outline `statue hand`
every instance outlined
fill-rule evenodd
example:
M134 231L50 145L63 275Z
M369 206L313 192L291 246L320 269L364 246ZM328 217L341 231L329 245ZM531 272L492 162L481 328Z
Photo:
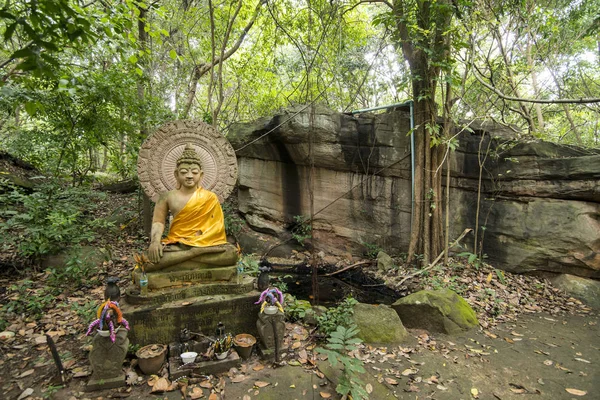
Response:
M152 242L149 247L148 252L148 256L149 260L153 263L156 263L160 261L160 259L163 255L163 251L162 244L159 242Z

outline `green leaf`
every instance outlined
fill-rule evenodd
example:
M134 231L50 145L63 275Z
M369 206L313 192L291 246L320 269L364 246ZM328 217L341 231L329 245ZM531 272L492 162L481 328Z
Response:
M173 48L171 51L170 49L169 55L171 59L175 60L177 58L177 54L175 50Z
M136 64L138 61L138 59L136 55L131 55L128 59L128 61L132 64Z
M4 34L4 40L7 41L11 38L16 28L17 24L17 22L14 22L14 23L8 26Z
M11 58L24 58L33 56L35 54L34 50L30 47L27 47L22 49L18 50L11 55Z
M136 67L135 71L139 76L143 76L143 70L141 68L137 67Z
M25 109L27 113L31 116L35 116L34 115L37 109L37 104L34 102L29 102L25 103Z

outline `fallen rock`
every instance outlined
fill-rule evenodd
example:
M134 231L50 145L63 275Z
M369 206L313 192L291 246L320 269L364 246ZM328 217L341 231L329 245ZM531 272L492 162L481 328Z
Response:
M554 277L550 278L552 285L566 292L567 294L580 300L591 307L596 309L600 309L600 282L596 280L584 278L568 274L561 274Z
M394 267L394 263L392 258L386 253L382 251L380 251L377 255L377 269L381 271L387 271L393 268Z
M402 322L407 328L414 329L424 329L433 332L451 334L458 333L478 326L478 321L475 313L468 303L461 297L450 289L442 289L440 290L423 290L405 297L395 302L391 307L396 311Z
M108 260L108 252L106 249L92 246L83 246L77 247L69 248L58 254L47 256L42 262L42 266L44 269L49 268L63 268L70 259L76 258L82 262L91 264L99 267L102 266L103 262Z
M398 315L390 306L384 305L375 305L359 303L354 306L353 320L360 330L358 335L365 343L374 344L396 344L404 341L408 335L408 333Z

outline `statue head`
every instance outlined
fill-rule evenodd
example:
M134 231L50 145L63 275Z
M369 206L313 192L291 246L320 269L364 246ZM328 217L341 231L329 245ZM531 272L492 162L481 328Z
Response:
M184 187L190 188L194 187L195 188L199 187L200 182L203 176L202 166L200 157L190 144L187 144L181 156L176 160L176 168L174 172L177 183L177 189Z

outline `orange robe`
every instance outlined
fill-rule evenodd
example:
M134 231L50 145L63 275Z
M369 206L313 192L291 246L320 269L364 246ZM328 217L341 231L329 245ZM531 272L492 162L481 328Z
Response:
M184 207L173 219L170 226L169 232L166 238L161 241L165 244L182 243L190 246L199 247L213 246L227 243L225 230L223 213L220 204L216 195L212 192L200 187L194 193Z

